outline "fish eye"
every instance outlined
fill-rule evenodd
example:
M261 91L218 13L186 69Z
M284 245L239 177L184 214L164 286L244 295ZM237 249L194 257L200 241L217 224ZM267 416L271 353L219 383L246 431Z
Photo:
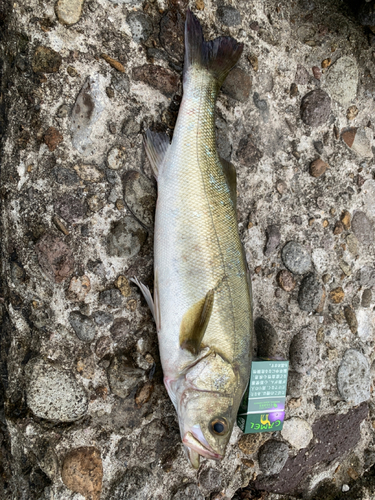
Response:
M228 426L227 421L223 418L217 418L210 422L211 431L215 434L218 435L224 435L228 430Z

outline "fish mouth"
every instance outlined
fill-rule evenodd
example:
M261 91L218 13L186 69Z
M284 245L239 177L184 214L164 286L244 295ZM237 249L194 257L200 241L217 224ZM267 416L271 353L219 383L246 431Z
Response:
M182 441L186 446L200 455L207 458L215 460L222 460L223 456L217 453L212 449L204 438L199 428L199 430L202 435L200 440L194 433L190 431L186 432L184 436ZM204 444L203 445L202 440L204 440Z

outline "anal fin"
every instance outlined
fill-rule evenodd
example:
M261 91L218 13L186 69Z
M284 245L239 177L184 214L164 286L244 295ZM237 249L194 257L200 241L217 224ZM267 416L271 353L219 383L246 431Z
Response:
M149 129L145 131L144 140L144 145L146 153L151 165L155 178L157 179L166 154L170 146L169 137L164 133L153 132Z
M159 316L158 304L156 300L156 293L155 296L155 303L152 298L151 293L148 287L142 283L135 277L136 278L131 278L130 281L134 283L138 286L142 293L150 309L152 314L158 330L160 329L160 323Z
M180 347L187 350L196 356L199 353L204 335L209 322L212 311L214 300L214 290L209 290L204 298L200 300L192 306L190 308L184 315L181 322L179 339L180 341Z

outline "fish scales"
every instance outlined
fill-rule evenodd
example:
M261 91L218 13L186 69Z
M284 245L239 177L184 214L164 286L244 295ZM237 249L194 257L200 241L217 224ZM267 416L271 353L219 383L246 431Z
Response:
M243 46L230 37L220 37L210 42L205 42L199 20L188 10L185 32L184 92L171 145L166 136L146 131L145 148L158 182L158 195L155 218L154 247L154 302L148 289L136 280L153 312L157 326L160 354L166 388L177 411L182 439L191 464L197 469L201 456L217 460L222 459L234 425L239 405L249 379L253 336L252 315L252 301L246 261L237 228L235 176L234 167L218 157L216 148L215 129L215 104L221 84L242 53Z

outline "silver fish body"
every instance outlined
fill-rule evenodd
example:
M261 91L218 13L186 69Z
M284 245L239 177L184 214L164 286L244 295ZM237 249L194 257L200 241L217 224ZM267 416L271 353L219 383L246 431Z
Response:
M157 175L158 195L155 219L154 264L154 314L157 325L159 345L165 385L178 413L181 435L192 465L198 467L200 455L215 459L222 459L231 434L241 399L249 379L253 333L252 328L252 302L247 267L237 225L233 167L220 159L217 153L215 135L215 104L220 85L242 51L242 47L230 38L217 39L218 52L220 57L220 43L228 51L236 51L234 59L215 72L215 47L204 41L211 53L204 58L188 51L191 40L195 43L201 29L198 20L188 11L185 40L187 53L185 61L184 91L172 142L149 132L146 139L146 150ZM209 61L210 56L214 61L212 71Z

